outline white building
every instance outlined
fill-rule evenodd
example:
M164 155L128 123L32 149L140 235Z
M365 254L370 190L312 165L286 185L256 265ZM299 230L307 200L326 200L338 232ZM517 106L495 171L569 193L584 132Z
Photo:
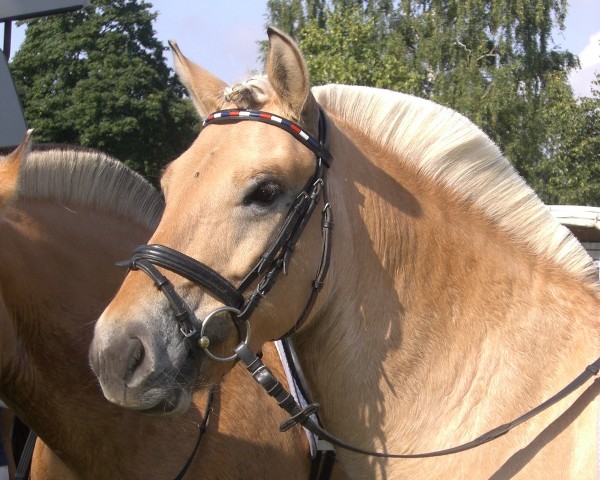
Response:
M552 205L548 207L551 213L564 225L571 230L591 256L595 263L600 268L600 207Z

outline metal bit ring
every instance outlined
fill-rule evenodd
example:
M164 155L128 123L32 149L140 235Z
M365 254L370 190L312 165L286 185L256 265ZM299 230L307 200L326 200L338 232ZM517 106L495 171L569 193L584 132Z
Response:
M210 358L216 361L223 362L235 360L237 356L236 352L228 356L222 356L213 354L209 349L210 345L210 339L205 334L206 327L211 319L216 315L223 312L228 312L233 314L237 317L240 317L241 311L233 307L225 306L216 309L204 318L201 324L200 335L198 340L198 344ZM247 320L245 321L246 333L245 338L241 343L247 345L250 337L250 326Z

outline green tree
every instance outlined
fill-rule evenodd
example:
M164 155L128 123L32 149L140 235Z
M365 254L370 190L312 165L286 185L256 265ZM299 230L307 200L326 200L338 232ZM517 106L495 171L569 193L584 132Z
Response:
M403 57L402 50L405 46L400 37L392 32L382 36L381 19L364 11L361 6L352 5L345 8L338 8L328 14L326 26L322 27L317 19L308 19L298 34L300 47L304 52L308 52L306 58L313 83L318 84L337 83L361 85L396 89L401 85L404 92L418 94L421 84L419 75ZM328 34L322 34L325 28Z
M600 91L596 89L593 97L582 98L577 101L563 92L566 83L556 78L547 82L543 108L541 110L541 120L547 122L546 136L543 143L547 153L539 163L528 165L531 170L529 177L533 179L533 186L542 189L543 184L544 199L548 203L600 205L600 165L598 153L600 149ZM596 78L596 86L600 85L600 72Z
M29 125L34 128L37 142L69 143L98 148L115 156L149 178L155 179L162 166L174 158L191 143L199 127L193 109L174 79L164 60L165 47L155 38L152 23L157 15L150 11L151 4L133 0L93 0L91 6L77 12L28 21L25 39L10 65Z
M332 0L325 2L294 0L271 0L267 23L279 26L295 38L306 57L313 84L338 83L367 85L401 91L430 99L459 111L476 123L494 140L543 199L549 202L600 203L596 164L600 164L600 150L582 146L594 144L583 137L594 129L598 103L575 100L566 75L579 65L577 57L569 52L553 48L550 32L564 28L567 0ZM586 160L577 153L584 150L591 156Z

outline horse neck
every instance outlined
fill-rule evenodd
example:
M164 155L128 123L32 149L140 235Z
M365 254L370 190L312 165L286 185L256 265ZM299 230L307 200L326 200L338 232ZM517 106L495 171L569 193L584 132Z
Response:
M123 474L127 471L154 473L164 470L167 476L183 465L188 452L173 452L157 466L145 449L159 451L163 436L175 428L182 442L191 449L198 432L196 425L185 419L168 423L114 407L104 399L88 365L87 354L96 319L123 279L126 272L115 267L115 261L127 258L134 247L149 236L147 229L113 215L88 212L81 208L68 208L52 204L20 202L6 213L0 233L1 252L0 287L15 328L12 332L8 329L6 338L11 337L11 354L2 358L1 387L2 396L16 412L74 472L97 478L110 478L111 465ZM201 415L193 409L196 422Z
M598 293L590 286L584 287L555 265L543 265L523 247L514 244L478 213L470 210L439 188L422 181L398 162L376 153L376 148L355 132L347 137L335 128L332 137L335 164L330 176L331 200L336 216L332 265L320 309L297 339L301 356L327 425L349 440L364 446L364 438L374 437L371 447L385 444L390 451L398 431L409 432L396 447L419 448L422 439L443 438L438 418L454 418L447 425L449 439L458 431L480 433L499 419L511 420L523 412L522 405L534 406L580 373L597 355L597 312L600 305ZM511 385L511 402L497 402L507 385ZM356 139L362 151L350 144L348 138ZM362 388L349 390L347 386L359 383ZM345 132L351 130L337 120ZM470 416L476 408L482 414ZM470 387L481 384L479 391Z
M66 210L63 206L40 203L21 202L9 210L0 233L2 244L2 295L12 315L21 355L25 356L31 369L53 370L49 365L62 365L75 371L87 371L86 358L89 338L92 334L93 322L104 304L114 293L125 272L114 268L114 261L127 253L134 243L134 237L145 238L140 229L130 226L131 232L127 234L125 229L118 230L121 220L92 212ZM70 383L61 375L51 381ZM40 375L39 382L48 376Z

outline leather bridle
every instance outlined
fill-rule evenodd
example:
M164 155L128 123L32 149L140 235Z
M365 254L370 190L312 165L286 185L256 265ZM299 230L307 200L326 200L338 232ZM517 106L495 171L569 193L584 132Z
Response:
M242 121L256 121L279 127L290 134L314 153L316 157L316 170L297 196L275 238L237 288L212 268L182 253L163 245L154 244L138 246L130 259L117 264L145 272L165 296L175 314L175 318L191 352L197 360L202 352L217 361L235 360L238 355L220 356L210 352L211 342L205 331L209 322L219 314L225 312L230 314L239 332L242 343L247 344L250 334L249 319L261 301L271 289L282 271L286 273L294 249L315 208L323 196L322 222L323 240L321 259L307 304L292 330L296 329L307 317L323 284L329 265L331 246L332 212L328 202L326 173L332 162L332 157L327 148L327 120L324 112L319 108L318 140L306 132L297 124L267 112L243 110L222 110L209 115L203 123L203 128L211 124L232 123ZM172 271L215 295L225 305L210 313L202 322L199 329L193 313L168 279L155 266ZM256 283L254 291L244 298L246 291Z

